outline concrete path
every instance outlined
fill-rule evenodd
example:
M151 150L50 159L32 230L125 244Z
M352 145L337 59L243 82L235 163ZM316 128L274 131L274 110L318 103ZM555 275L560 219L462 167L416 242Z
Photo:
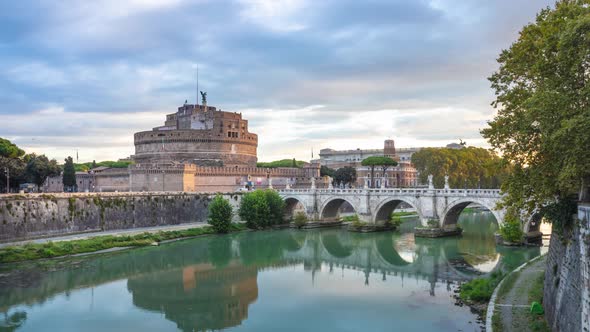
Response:
M535 284L535 282L545 270L546 256L545 256L527 265L519 271L512 274L505 279L499 290L495 306L495 315L499 315L502 327L501 331L531 331L530 326L530 307L532 299L528 296Z
M134 235L147 232L150 233L156 233L160 231L169 231L182 230L207 226L209 224L202 222L196 223L188 223L176 225L162 226L128 229L93 232L44 238L20 241L14 242L0 243L0 248L9 246L22 245L29 243L46 243L50 241L55 242L77 240L100 236L111 235Z

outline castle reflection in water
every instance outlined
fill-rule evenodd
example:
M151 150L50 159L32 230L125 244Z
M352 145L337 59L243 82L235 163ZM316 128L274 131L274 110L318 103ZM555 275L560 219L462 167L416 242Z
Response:
M370 275L378 274L384 281L388 276L426 280L431 284L430 295L434 297L437 283L455 283L500 270L506 271L539 254L539 248L508 250L495 246L492 231L477 227L460 238L438 239L415 239L412 233L357 234L338 229L315 231L302 231L292 230L253 232L180 241L160 246L86 258L75 262L66 261L54 271L45 271L35 266L6 272L0 279L0 308L5 314L18 305L43 303L56 296L76 289L96 287L117 280L127 280L127 288L132 297L133 305L147 311L161 313L183 331L218 330L239 325L248 318L248 308L259 299L258 279L260 271L283 268L287 266L302 266L312 283L317 273L325 269L328 274L336 269L361 271L365 276L365 285L369 287Z

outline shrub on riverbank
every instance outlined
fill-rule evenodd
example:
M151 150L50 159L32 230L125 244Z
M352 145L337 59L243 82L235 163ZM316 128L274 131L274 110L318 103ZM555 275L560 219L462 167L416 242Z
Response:
M284 206L284 202L277 192L270 190L256 190L254 191L243 195L238 212L239 216L246 222L247 227L256 229L259 228L263 228L284 223L283 216Z
M460 298L465 301L478 302L485 302L489 301L493 292L495 288L502 279L502 274L494 272L490 276L489 278L477 278L465 283L461 285L460 290Z
M297 212L294 218L294 223L297 228L300 228L304 226L308 221L307 215L303 212L299 211L300 212Z
M355 215L351 215L345 216L340 218L341 221L346 222L358 222L359 220L359 218L357 214L353 214Z
M214 228L217 233L227 233L230 229L233 212L232 207L227 199L224 199L221 195L217 195L212 201L209 206L209 210L208 223Z
M514 215L509 212L506 216L504 224L500 227L499 232L502 237L504 241L515 243L520 243L523 241L524 235L520 221Z
M93 252L118 247L139 247L146 246L168 240L182 238L193 237L208 234L215 234L214 227L201 227L191 229L171 231L163 231L155 233L144 233L135 235L119 236L99 236L92 238L80 240L40 243L28 243L24 245L11 246L0 248L0 263L6 263L57 257L76 254ZM246 229L242 224L231 224L230 231L238 231Z

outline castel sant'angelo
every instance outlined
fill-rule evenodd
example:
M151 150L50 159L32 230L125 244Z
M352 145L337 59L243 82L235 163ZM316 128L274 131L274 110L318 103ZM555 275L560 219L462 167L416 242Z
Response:
M164 126L155 127L151 130L139 132L134 135L135 154L130 157L135 162L126 169L98 167L88 172L77 172L78 191L174 191L197 192L230 192L245 188L277 188L309 186L312 178L320 180L320 163L307 164L301 168L260 168L256 166L257 156L258 136L248 131L248 121L242 118L241 113L222 111L207 105L206 93L202 92L202 104L196 105L185 103L174 113L166 115ZM61 177L49 178L43 191L62 191Z

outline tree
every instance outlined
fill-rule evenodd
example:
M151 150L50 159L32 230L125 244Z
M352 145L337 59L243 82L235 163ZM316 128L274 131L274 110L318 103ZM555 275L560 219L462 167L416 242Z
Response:
M65 159L65 162L63 170L63 182L64 190L69 191L76 191L77 189L76 177L74 164L73 160L71 156L70 156Z
M41 187L47 178L50 177L59 175L61 170L55 159L50 160L44 155L37 155L33 153L32 154L26 155L24 159L26 163L25 172L25 178L27 182L35 183L39 187Z
M442 148L424 148L412 155L412 163L419 172L421 183L426 183L428 174L434 175L434 186L437 188L443 188L445 175L449 175L449 183L451 187L456 188L468 187L471 188L498 188L510 170L509 165L501 158L491 151L482 148L470 147L460 149Z
M7 158L18 158L22 157L25 153L25 152L10 141L6 139L2 138L0 138L0 156Z
M532 211L551 202L566 200L572 194L577 194L579 200L589 200L590 166L590 90L588 83L590 67L590 8L586 0L558 1L554 9L544 9L536 16L536 21L523 28L517 41L507 50L503 50L498 59L500 67L489 79L497 97L492 105L497 109L497 115L481 133L514 167L514 171L507 178L502 187L506 195L504 201L505 205Z
M333 178L335 173L335 170L326 166L321 166L320 171L320 176L328 176Z
M334 176L334 182L338 184L348 185L353 183L356 182L357 176L356 169L352 167L346 166L335 171Z
M263 228L274 225L283 223L284 202L278 193L272 190L257 190L245 194L243 194L238 213L241 218L246 221L247 227L256 229L257 228Z
M374 173L375 167L382 166L384 173L390 166L397 166L398 163L390 157L382 156L372 156L364 159L361 163L361 165L370 167L371 181L371 188L375 187L374 177Z
M217 195L211 202L208 207L209 213L208 218L208 222L214 229L218 233L225 233L229 232L231 226L231 222L233 213L232 207L227 199L224 199L221 195Z
M8 169L10 177L10 187L14 188L24 181L24 174L25 164L23 158L25 151L24 151L7 139L0 138L0 185L3 189L2 192L4 192L7 184L7 179L5 169Z

